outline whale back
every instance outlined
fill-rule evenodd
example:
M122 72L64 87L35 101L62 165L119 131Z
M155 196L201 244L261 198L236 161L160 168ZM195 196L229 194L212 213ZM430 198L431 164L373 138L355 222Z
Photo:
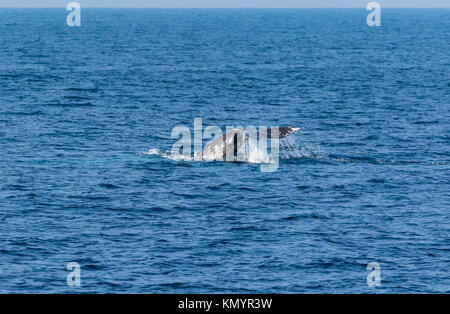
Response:
M237 153L237 152L244 143L245 141L245 131L237 129L217 138L210 143L203 149L202 154L202 160L233 161Z

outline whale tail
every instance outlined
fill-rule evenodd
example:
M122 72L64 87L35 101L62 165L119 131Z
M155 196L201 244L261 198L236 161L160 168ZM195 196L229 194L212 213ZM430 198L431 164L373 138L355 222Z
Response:
M283 138L288 136L295 132L300 130L300 128L290 127L278 127L278 135L275 129L274 131L272 128L267 129L267 138L272 138L272 136L278 137L279 138ZM274 133L276 134L271 134Z
M202 160L223 160L228 156L237 156L238 151L246 141L246 135L245 131L236 129L214 140L203 149L202 154ZM278 130L273 128L268 128L265 135L268 139L275 138L282 138L286 137L295 132L300 130L300 128L290 127L278 127Z

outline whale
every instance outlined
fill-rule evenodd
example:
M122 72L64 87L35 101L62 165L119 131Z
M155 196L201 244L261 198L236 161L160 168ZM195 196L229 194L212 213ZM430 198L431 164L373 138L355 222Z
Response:
M248 139L244 130L240 129L233 129L233 130L225 134L214 139L202 150L201 155L197 155L195 159L208 160L206 161L218 160L216 161L231 160L237 156L237 152ZM300 128L292 127L278 127L277 131L276 128L268 128L266 132L261 133L266 136L267 139L278 138L283 138L288 136L295 132L300 130Z

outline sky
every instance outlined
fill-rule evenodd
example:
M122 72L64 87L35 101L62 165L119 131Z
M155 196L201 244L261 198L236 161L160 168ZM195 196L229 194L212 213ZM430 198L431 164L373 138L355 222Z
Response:
M330 7L334 8L339 7L364 7L373 0L76 0L82 7L160 7L171 8L178 7L182 8L191 7L208 7L212 8L225 7L236 7L287 8L317 8ZM383 7L450 7L450 0L378 0L377 2ZM73 0L0 0L0 7L64 7Z

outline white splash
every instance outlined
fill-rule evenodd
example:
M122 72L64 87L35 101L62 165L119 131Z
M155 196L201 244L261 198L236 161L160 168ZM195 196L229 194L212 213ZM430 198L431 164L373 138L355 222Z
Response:
M253 144L250 144L250 141L246 141L246 142L243 148L243 152L239 151L238 156L241 154L243 161L249 163L261 164L262 163L271 163L273 162L270 156L267 152L268 151L261 150L258 146L256 142L253 142Z
M321 159L327 156L319 145L304 141L300 141L298 138L292 137L287 137L280 140L280 159L288 159L311 158L317 158Z
M187 157L182 155L172 156L172 155L171 151L161 151L160 149L156 148L152 148L142 154L146 155L155 156L160 156L160 157L176 161L191 161L194 159L191 157Z
M143 154L148 155L158 155L160 154L160 150L157 148L151 148L153 149L149 149L148 152L144 152Z

